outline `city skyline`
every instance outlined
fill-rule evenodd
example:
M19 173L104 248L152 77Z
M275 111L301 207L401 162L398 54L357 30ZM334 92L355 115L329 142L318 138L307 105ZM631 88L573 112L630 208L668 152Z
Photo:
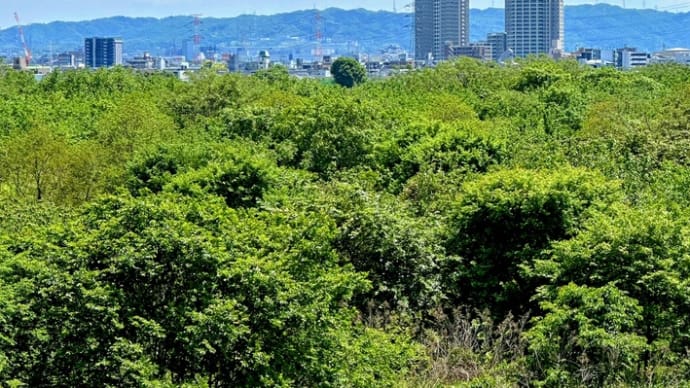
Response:
M80 21L115 16L152 17L160 18L177 15L201 14L205 17L227 17L254 13L264 15L316 8L320 9L335 7L347 9L362 8L373 10L408 12L412 11L410 6L411 0L295 0L289 2L277 0L266 0L254 3L234 0L208 0L202 3L191 0L121 0L117 2L95 2L88 0L64 0L58 3L48 3L41 0L5 0L3 6L4 13L0 15L0 30L16 25L13 15L15 11L19 13L23 24L44 23L55 21ZM565 6L572 5L604 3L631 8L647 8L673 12L690 12L690 3L684 0L565 0ZM470 0L470 8L503 8L504 0Z

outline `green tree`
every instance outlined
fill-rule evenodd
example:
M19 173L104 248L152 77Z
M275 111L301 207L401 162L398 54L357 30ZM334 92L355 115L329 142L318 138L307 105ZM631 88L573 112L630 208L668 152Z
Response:
M572 282L593 287L599 287L612 283L640 303L643 320L638 325L639 332L651 343L664 343L676 353L690 346L690 297L686 291L690 286L688 264L688 241L686 235L687 221L686 216L678 220L669 212L662 208L634 209L619 205L609 212L594 214L584 225L581 231L570 239L553 244L551 257L536 262L535 268L542 276L550 278L554 287Z
M389 313L390 311L415 312L425 311L436 306L442 298L439 271L439 264L443 256L443 250L437 239L438 230L427 220L413 217L409 209L394 196L365 190L358 184L334 183L323 188L324 195L322 199L316 199L317 204L323 201L338 226L338 233L333 245L343 259L352 264L357 271L367 273L373 289L357 297L358 307L364 310L372 307L380 313Z
M0 165L3 171L3 179L11 185L16 199L32 198L36 201L56 199L55 193L62 182L61 178L66 174L68 147L64 138L56 134L53 128L43 126L33 128L27 132L11 137L0 143Z
M224 108L235 107L239 105L240 90L238 77L234 74L219 75L211 71L204 71L194 77L194 82L181 88L176 96L167 103L175 122L179 127L184 128L196 123L204 123L209 119L221 113Z
M132 183L138 184L142 183L153 189L163 188L163 184L170 180L167 190L192 196L203 196L208 193L217 195L224 199L227 205L234 208L257 206L265 193L269 190L276 179L277 167L271 153L254 144L241 142L228 145L223 145L207 151L207 155L200 155L200 159L207 160L198 160L196 168L189 168L183 173L177 173L184 168L180 164L184 162L182 158L175 160L163 155L154 155L154 158L146 161L149 166L137 166L135 173L140 176ZM146 181L142 182L143 177Z
M109 151L109 158L112 163L119 165L126 162L135 152L143 150L152 145L173 140L175 136L173 120L159 109L152 101L142 94L132 93L126 97L112 101L112 107L101 116L96 125L97 132L95 137L104 148Z
M466 183L451 206L448 223L446 247L449 254L453 256L446 264L445 282L451 300L466 303L473 306L490 309L500 317L511 311L515 314L522 314L535 307L530 301L540 280L533 278L529 268L553 242L569 238L577 234L591 207L604 207L620 198L617 185L606 181L601 175L584 170L567 168L556 171L506 170L491 173Z
M221 199L210 196L197 200L164 193L137 198L109 197L90 205L78 216L36 228L26 228L10 236L0 235L0 366L0 378L14 379L32 386L91 386L144 385L167 381L175 385L205 383L212 386L392 386L410 369L421 353L408 337L365 328L350 305L353 298L370 286L363 273L355 272L350 265L340 265L338 256L332 247L336 227L324 213L299 213L286 209L274 212L228 209Z
M351 88L366 81L366 69L356 59L347 57L340 57L334 61L331 67L331 72L336 83L347 88Z

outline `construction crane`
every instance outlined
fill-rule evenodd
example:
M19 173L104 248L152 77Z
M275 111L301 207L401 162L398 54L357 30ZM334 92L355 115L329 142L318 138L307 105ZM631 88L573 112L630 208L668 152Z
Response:
M31 52L26 42L26 41L23 28L21 24L19 16L17 12L15 12L14 15L17 25L17 26L24 52L24 56L26 63L27 66L30 65L32 58Z

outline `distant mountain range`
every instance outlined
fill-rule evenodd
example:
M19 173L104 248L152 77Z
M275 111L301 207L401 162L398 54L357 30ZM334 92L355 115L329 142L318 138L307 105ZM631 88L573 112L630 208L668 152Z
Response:
M316 46L316 37L319 32L323 38L322 49L326 52L344 53L358 51L375 53L395 44L409 50L413 42L412 29L413 18L410 14L379 11L330 9L319 11L309 10L266 16L247 15L230 18L204 18L196 25L192 16L177 16L160 19L144 18L114 17L82 22L56 22L45 24L33 24L24 27L26 37L35 56L72 50L81 50L84 38L94 36L114 36L123 38L125 52L132 56L147 51L155 55L166 55L182 51L185 45L190 45L195 34L202 36L201 45L215 47L218 52L235 52L239 47L254 51L264 49L284 55L309 56ZM573 50L578 47L594 47L610 49L627 45L650 51L670 47L690 47L690 13L675 13L622 8L605 4L566 6L566 50ZM488 32L504 31L504 9L471 10L471 41L483 40ZM22 51L16 27L0 30L0 55L9 56L19 55Z

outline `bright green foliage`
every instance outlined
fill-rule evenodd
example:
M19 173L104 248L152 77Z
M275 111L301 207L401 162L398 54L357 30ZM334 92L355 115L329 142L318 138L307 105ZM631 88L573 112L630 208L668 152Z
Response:
M520 133L542 129L544 125L544 108L537 95L521 93L513 90L507 90L499 89L489 91L485 97L479 104L477 111L479 116L483 120L495 119L493 120L503 119L500 125L508 125ZM513 141L520 140L514 137Z
M227 128L223 134L228 137L239 137L267 141L278 154L284 164L318 173L325 177L339 170L369 164L374 142L380 134L376 131L380 114L375 106L369 102L348 96L335 95L333 91L326 90L313 97L290 106L283 111L263 107L252 110L227 111Z
M266 70L261 70L255 73L254 76L263 80L267 81L271 84L287 84L291 82L290 76L288 70L285 66L280 65L276 65Z
M664 86L671 87L682 85L690 79L690 72L688 68L680 64L669 63L663 65L655 64L641 69L640 73L644 76L654 80Z
M585 99L581 92L577 88L566 82L562 82L549 86L543 93L542 98L545 104L544 121L545 132L556 132L562 128L570 132L581 128L584 117L584 112L586 108Z
M203 196L202 192L214 194L224 199L228 207L236 208L256 206L269 188L274 177L276 168L272 164L270 160L238 150L239 152L230 156L229 160L210 161L205 167L175 177L168 186L169 190L194 196Z
M173 121L151 102L146 100L144 95L130 95L120 101L116 101L115 106L102 114L96 126L95 138L112 156L113 161L126 162L135 152L143 150L147 146L174 139L175 134Z
M417 357L418 350L400 337L395 341L387 334L353 324L354 311L346 306L354 294L369 287L363 276L337 264L337 257L325 242L333 238L332 225L321 216L236 214L212 199L192 203L179 197L163 196L144 200L112 198L93 205L67 230L46 230L42 243L28 245L13 243L7 247L16 257L2 260L3 315L15 332L2 333L6 375L33 386L66 384L94 386L149 383L168 374L174 383L192 382L200 376L211 385L313 385L323 383L365 386L388 384ZM381 370L382 374L372 375L369 370ZM63 266L73 271L60 271Z
M33 198L37 201L41 201L59 189L61 171L64 167L67 143L48 128L35 128L26 133L9 139L2 144L3 153L0 157L0 163L4 172L3 181L10 182L15 196L19 198L28 196Z
M391 189L398 190L413 183L418 175L439 173L448 174L450 178L462 178L467 174L487 172L491 167L499 164L507 158L507 148L505 140L482 127L482 123L474 119L450 124L415 124L396 132L377 147L374 151L378 171L391 179Z
M425 360L420 353L420 346L409 346L409 336L403 333L385 334L377 330L365 329L353 341L347 343L341 356L345 359L347 366L345 377L335 382L335 386L350 386L360 388L379 386L383 387L388 386L401 385L400 377L408 375L411 371L411 361L418 363ZM352 354L362 354L362 357L352 358L348 356Z
M366 69L356 59L347 57L341 57L336 59L331 66L331 72L334 79L337 84L346 87L351 88L366 81Z
M564 70L554 63L549 61L537 61L539 62L529 63L524 68L520 70L520 75L515 88L520 91L526 91L535 89L546 88L561 81L568 81L570 77Z
M186 161L180 153L176 153L174 149L160 147L152 152L142 155L139 160L134 161L129 167L127 183L128 188L134 196L142 190L147 190L153 193L157 193L161 192L163 188L180 169Z
M545 316L534 319L534 327L525 334L530 342L530 360L537 374L537 386L553 387L572 386L609 386L629 383L637 380L638 363L646 347L646 341L633 330L641 319L641 309L636 300L627 296L611 284L598 288L579 286L571 283L558 289L553 295L540 294L541 306Z
M61 204L80 203L91 199L103 184L100 180L104 166L99 154L104 151L98 143L87 141L71 145L65 137L55 133L53 129L38 126L26 132L7 139L0 139L0 179L18 200L48 201Z
M34 78L29 72L17 72L5 67L0 67L0 79L2 79L0 91L0 96L2 96L3 100L7 100L18 94L26 95L34 92L37 88Z
M309 386L686 386L690 380L690 207L688 160L690 70L684 66L658 65L630 72L582 67L573 60L553 61L543 57L519 59L508 67L464 58L363 83L366 69L349 59L339 60L332 73L347 89L320 80L292 78L286 68L276 67L252 75L218 74L210 62L187 83L165 74L144 74L126 69L54 72L37 82L31 74L0 67L0 386L141 386L148 387Z
M394 197L387 195L374 195L356 187L342 186L330 191L331 197L325 198L338 228L338 233L334 245L342 258L353 265L355 269L366 273L373 286L372 291L359 297L361 307L390 308L406 311L419 311L436 306L442 296L439 283L438 264L442 257L443 250L435 240L436 232L431 224L421 225L424 221L411 216L410 211L398 203Z
M688 165L690 162L690 155L688 149L690 145L688 138L690 134L690 87L684 85L683 87L679 87L677 92L673 93L664 103L660 113L658 126L662 141L660 143L659 157L665 160L670 160L683 165Z
M640 192L638 197L641 203L645 203L654 206L662 204L676 217L682 216L690 204L688 195L690 193L683 188L690 186L690 171L684 166L668 162L663 164L659 170L655 171L651 178L651 183Z
M299 166L313 172L324 174L329 174L341 169L346 169L367 163L374 141L377 137L375 121L378 115L376 109L371 103L349 98L338 97L331 95L323 95L318 97L320 101L305 114L297 125L298 131L295 136L299 159Z
M403 156L413 166L406 168L415 171L430 169L448 172L459 170L463 172L487 172L490 166L499 164L505 157L505 146L500 139L495 138L483 131L471 127L480 125L475 121L462 125L457 124L451 127L444 126L433 128L431 135L409 148L409 155Z
M199 75L196 79L194 86L186 85L175 98L171 100L168 104L174 120L177 125L181 127L193 126L198 123L203 123L221 113L223 109L237 106L239 102L238 80L234 75L218 76L211 72L206 72Z
M651 343L662 340L677 351L690 345L689 331L690 327L690 296L685 292L690 286L688 260L687 221L673 221L673 216L662 209L631 210L623 208L612 215L599 214L586 223L586 227L573 239L555 244L552 257L548 260L539 263L537 267L545 276L552 277L551 284L564 284L570 282L598 287L612 282L640 303L643 320L639 325L639 332Z
M485 175L477 180L466 183L452 207L448 226L447 251L456 257L447 264L445 285L456 300L483 308L488 308L501 315L511 311L516 314L526 313L531 307L530 300L536 286L525 269L529 267L534 259L539 258L552 242L574 236L591 206L604 206L616 199L616 186L607 182L598 174L576 169L563 169L555 172L543 172L523 170L506 170Z

